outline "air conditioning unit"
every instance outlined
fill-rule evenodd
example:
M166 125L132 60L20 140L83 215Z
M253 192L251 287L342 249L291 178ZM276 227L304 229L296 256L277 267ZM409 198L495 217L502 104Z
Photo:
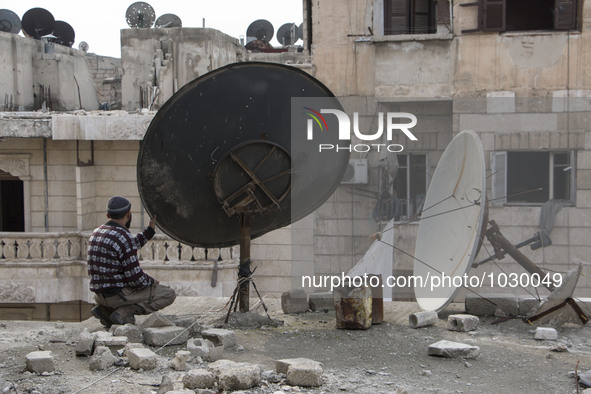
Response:
M349 159L348 167L341 181L341 184L368 184L368 159Z

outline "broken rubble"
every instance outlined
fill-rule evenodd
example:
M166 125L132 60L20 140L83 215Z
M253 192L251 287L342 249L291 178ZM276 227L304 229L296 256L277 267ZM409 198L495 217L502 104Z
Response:
M198 369L193 369L183 376L182 381L185 388L194 390L195 389L202 389L213 388L216 381L215 377L213 373L204 369L200 368Z
M106 336L100 336L96 338L95 343L95 347L103 346L109 348L112 353L116 353L116 351L124 348L128 341L127 336L113 336L110 335Z
M409 315L409 326L412 328L419 328L434 325L438 319L438 315L436 311L425 311L421 312L413 313Z
M467 332L476 330L478 326L479 322L479 317L467 314L456 314L454 315L449 315L447 322L447 329L451 331Z
M142 333L139 327L135 325L129 324L121 326L117 326L113 331L113 335L117 337L127 337L127 341L134 343L139 343L143 342L143 338Z
M429 346L428 351L428 355L433 356L439 356L449 358L461 358L470 359L477 358L480 354L480 348L477 346L473 346L461 343L454 342L445 340L443 340Z
M553 341L557 340L558 336L556 329L549 327L537 327L535 331L534 338L537 340L549 340Z
M230 348L236 346L236 336L234 332L230 330L225 329L221 329L211 328L213 329L208 329L201 332L202 337L207 340L211 341L216 346L223 346L224 349Z
M143 332L144 341L147 345L154 346L177 345L186 343L189 338L189 332L183 328L174 326L166 326L164 327L156 327L146 328Z
M370 287L343 287L335 289L333 293L334 297L336 318L336 327L340 329L361 329L365 330L371 328L372 322L372 295Z
M289 359L284 359L276 360L275 363L276 372L282 374L286 374L288 369L291 365L308 363L309 361L313 361L313 360L306 358L293 358Z
M245 363L237 363L236 365L222 370L218 377L220 388L230 391L241 390L245 390L251 388L260 384L261 378L261 370L259 366Z
M90 370L96 371L97 370L103 370L109 368L117 362L118 358L113 355L108 347L100 346L95 349L95 354L91 357L89 365Z
M216 346L210 341L206 339L200 338L190 339L187 342L187 350L195 357L201 357L204 361L213 362L219 360L222 356L223 350L223 346Z
M93 350L95 341L95 336L89 333L87 329L84 329L81 333L79 338L77 344L75 352L76 356L88 356L92 355Z
M307 361L292 364L288 367L286 375L287 383L293 386L314 387L322 386L323 367L321 363L311 360L305 360Z
M147 317L139 326L140 330L142 331L148 328L160 327L175 326L174 322L173 322L163 314L159 312L154 312Z
M165 374L162 378L160 385L158 389L157 394L165 394L174 391L174 384L170 376L166 375Z
M188 361L191 357L191 353L188 351L178 351L173 359L170 361L169 366L174 369L180 371L185 371L189 369L189 367L187 363Z
M309 299L309 306L310 310L315 311L324 311L326 312L334 310L335 308L332 292L325 292L321 293L316 293L310 294Z
M26 369L31 372L35 373L40 374L44 372L53 372L55 368L54 363L54 359L51 351L37 351L29 353L25 356L26 362Z
M281 296L281 304L283 313L288 314L295 314L307 312L309 309L308 297L304 289L298 288L283 293Z
M141 348L145 348L144 344L142 343L127 343L125 347L122 352L122 356L127 357L130 350L132 349Z
M158 358L156 354L151 350L146 348L133 348L128 351L127 354L129 362L129 366L133 369L137 370L141 369L146 370L151 370L157 367L158 363Z

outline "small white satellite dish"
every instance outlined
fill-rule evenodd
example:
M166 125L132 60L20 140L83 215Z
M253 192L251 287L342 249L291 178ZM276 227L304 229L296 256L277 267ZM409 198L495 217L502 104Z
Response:
M422 277L423 281L429 281L421 287L417 284L414 289L417 302L423 310L438 311L444 308L453 298L459 289L451 283L442 283L431 288L431 278L445 275L451 277L464 275L470 268L477 252L484 214L484 203L486 192L485 162L483 148L479 138L474 131L462 131L449 144L438 164L428 189L419 226L414 255L414 275Z

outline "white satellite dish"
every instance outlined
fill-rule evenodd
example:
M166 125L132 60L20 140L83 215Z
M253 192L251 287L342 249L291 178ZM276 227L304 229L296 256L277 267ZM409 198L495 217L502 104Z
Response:
M474 131L462 131L449 144L438 164L428 189L419 226L414 255L414 275L422 277L424 281L430 281L430 277L446 275L450 277L463 276L471 267L477 252L484 214L484 203L486 192L485 162L483 148L479 138ZM414 288L416 300L423 310L438 311L442 309L453 299L459 288L446 283L433 288L427 282L426 286Z

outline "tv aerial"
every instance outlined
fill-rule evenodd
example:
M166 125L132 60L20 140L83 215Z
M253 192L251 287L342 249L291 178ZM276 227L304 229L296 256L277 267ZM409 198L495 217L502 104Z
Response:
M247 38L253 37L264 42L269 43L273 37L274 33L274 29L272 25L269 21L263 19L259 19L251 23L247 29Z
M168 13L169 14L164 14L157 18L155 23L155 27L158 28L169 28L182 27L182 23L181 19L177 15Z
M298 39L299 30L298 26L294 23L286 23L281 26L278 30L277 35L277 39L281 45L286 46L293 45Z
M26 35L35 39L40 39L44 36L51 34L53 31L55 23L55 19L51 13L45 9L41 8L33 8L24 13L22 18L21 25L23 31Z
M66 22L58 20L59 21L55 21L54 27L52 35L56 37L52 41L60 45L63 45L71 48L75 40L75 32L71 25Z
M150 28L154 24L155 18L155 12L151 5L145 2L135 2L129 6L126 12L126 20L128 24L131 28Z
M12 11L7 9L0 9L0 31L14 34L18 34L21 29L21 21L18 15Z
M461 277L473 267L509 255L531 275L543 278L548 275L517 248L530 244L533 249L551 244L549 239L543 239L541 232L528 240L515 246L501 234L500 228L493 219L489 221L486 206L486 183L484 155L482 145L477 134L472 131L462 131L450 142L438 164L427 192L421 217L415 247L413 276L425 278L447 275L451 277ZM559 286L546 282L540 282L551 292L525 321L532 323L540 323L552 320L564 322L557 312L564 307L571 307L582 323L586 323L589 319L571 297L582 269L579 265L579 269L567 273ZM449 304L461 287L448 283L432 288L428 286L415 286L414 291L417 302L424 311L439 311ZM494 255L477 263L473 263L485 236L494 248Z
M303 218L320 206L337 188L349 161L349 151L318 152L318 142L338 144L338 133L317 133L313 142L306 139L306 123L303 107L293 108L292 100L304 100L309 107L311 100L328 100L326 108L342 108L330 90L310 75L296 68L272 63L247 62L231 64L208 73L185 85L164 104L152 120L141 145L137 163L138 187L141 199L149 215L156 215L159 228L175 240L192 246L214 248L240 245L239 296L240 312L247 312L250 277L250 240ZM336 117L327 117L327 127L339 128ZM295 120L301 123L303 131L291 133Z

